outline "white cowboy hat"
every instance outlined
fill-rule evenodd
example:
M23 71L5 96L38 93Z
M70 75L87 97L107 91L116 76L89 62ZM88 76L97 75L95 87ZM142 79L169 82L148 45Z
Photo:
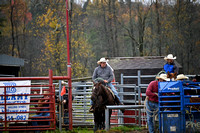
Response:
M109 61L104 58L102 58L96 63L99 64L103 62L107 62L106 63Z
M168 81L167 74L160 74L160 75L155 78L158 79L162 79L166 81Z
M176 80L180 80L189 79L189 77L188 77L183 74L179 74L176 79Z
M164 60L171 59L173 60L176 59L176 55L174 58L172 54L168 54L165 58L164 56Z

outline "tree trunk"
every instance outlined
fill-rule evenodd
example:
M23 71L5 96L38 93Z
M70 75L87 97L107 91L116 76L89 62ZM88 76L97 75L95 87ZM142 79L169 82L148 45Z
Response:
M118 37L118 33L117 26L118 28L117 23L117 17L116 19L117 14L116 13L115 0L113 0L112 5L113 3L113 15L114 29L114 55L115 57L119 56L120 50L119 51Z
M160 55L162 55L161 50L161 45L162 47L161 42L161 36L160 29L161 25L160 22L159 13L158 0L156 0L156 4L155 2L156 6L155 4L156 10L156 18L157 16L156 20L157 30L158 40L157 44L158 43L157 45L158 49L158 55L162 56Z
M115 55L114 46L114 44L113 32L112 27L113 29L112 23L112 18L113 16L111 8L113 7L111 7L112 1L113 0L108 0L108 16L109 14L108 19L108 30L109 34L108 32L109 36L108 35L110 42L111 48L110 50L109 48L110 54L111 52L110 57L113 57Z
M109 44L111 44L109 39L109 35L107 25L106 16L106 12L105 8L103 4L103 0L101 0L101 2L102 6L101 6L103 10L103 21L104 19L103 23L104 31L105 35L104 33L105 37L104 35L108 48L106 48L107 52L107 56L111 57L112 53L111 55L111 45Z
M130 32L132 36L134 35L133 26L133 22L132 19L133 21L132 15L132 11L131 13L132 9L132 4L131 0L128 0L129 14L129 24ZM134 39L131 39L132 53L133 58L135 56L136 56L135 48L135 44L133 40Z
M11 29L12 43L13 43L12 45L12 49L11 53L12 51L12 56L14 56L15 43L14 30L14 24L13 20L14 22L13 18L13 14L14 4L12 6L12 0L10 0L10 4L11 10L10 15Z

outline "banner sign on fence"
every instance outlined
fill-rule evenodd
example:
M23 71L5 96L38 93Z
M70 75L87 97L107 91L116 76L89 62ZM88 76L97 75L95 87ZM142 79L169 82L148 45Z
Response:
M27 86L31 85L31 81L29 80L26 81L4 81L0 82L0 86L14 86L12 87L6 87L6 94L9 95L13 95L14 96L9 96L7 96L6 99L6 103L30 103L30 96L15 96L14 95L20 94L30 94L30 87L14 87L17 86L22 86L26 85ZM29 114L30 113L16 113L19 112L24 112L29 111L29 104L15 104L13 105L6 105L6 111L9 112L17 112L15 113L8 113L7 116L7 120L28 120ZM0 104L4 104L5 100L5 96L0 96ZM0 105L0 112L5 112L5 107L4 105ZM0 95L3 95L4 93L4 88L2 87L0 87ZM0 119L5 120L5 114L0 114Z

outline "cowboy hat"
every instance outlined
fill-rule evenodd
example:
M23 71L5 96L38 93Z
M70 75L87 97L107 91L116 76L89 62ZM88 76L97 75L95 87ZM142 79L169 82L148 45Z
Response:
M189 79L188 77L183 74L179 74L176 79L176 80L180 80Z
M107 62L106 63L109 61L104 58L102 58L96 63L99 64L103 62Z
M174 58L172 54L168 54L165 58L164 56L164 60L171 59L173 60L176 59L176 55Z
M168 80L167 75L168 74L161 74L155 78L158 79L162 79L166 81Z

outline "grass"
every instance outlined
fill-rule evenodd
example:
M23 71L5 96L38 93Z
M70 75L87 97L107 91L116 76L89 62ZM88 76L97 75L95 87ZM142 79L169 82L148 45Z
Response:
M124 132L122 133L124 133L132 131L140 131L144 129L144 127L130 126L120 126L118 127L114 127L109 130L108 133L114 133L112 132L118 133ZM91 129L78 127L79 128L73 128L73 130L69 131L68 129L67 131L63 130L60 132L59 129L57 129L54 131L47 131L43 133L93 133L95 132ZM104 130L98 130L97 133L106 133L106 131Z
M135 126L118 126L120 127L115 127L110 129L109 132L116 132L114 131L118 132L116 131L121 132L128 132L138 130L136 131L141 131L143 128Z
M63 130L60 132L59 129L57 129L54 131L47 131L43 133L95 133L94 132L94 131L90 129L86 128L82 128L78 127L79 128L73 128L73 130L69 131L71 130Z

